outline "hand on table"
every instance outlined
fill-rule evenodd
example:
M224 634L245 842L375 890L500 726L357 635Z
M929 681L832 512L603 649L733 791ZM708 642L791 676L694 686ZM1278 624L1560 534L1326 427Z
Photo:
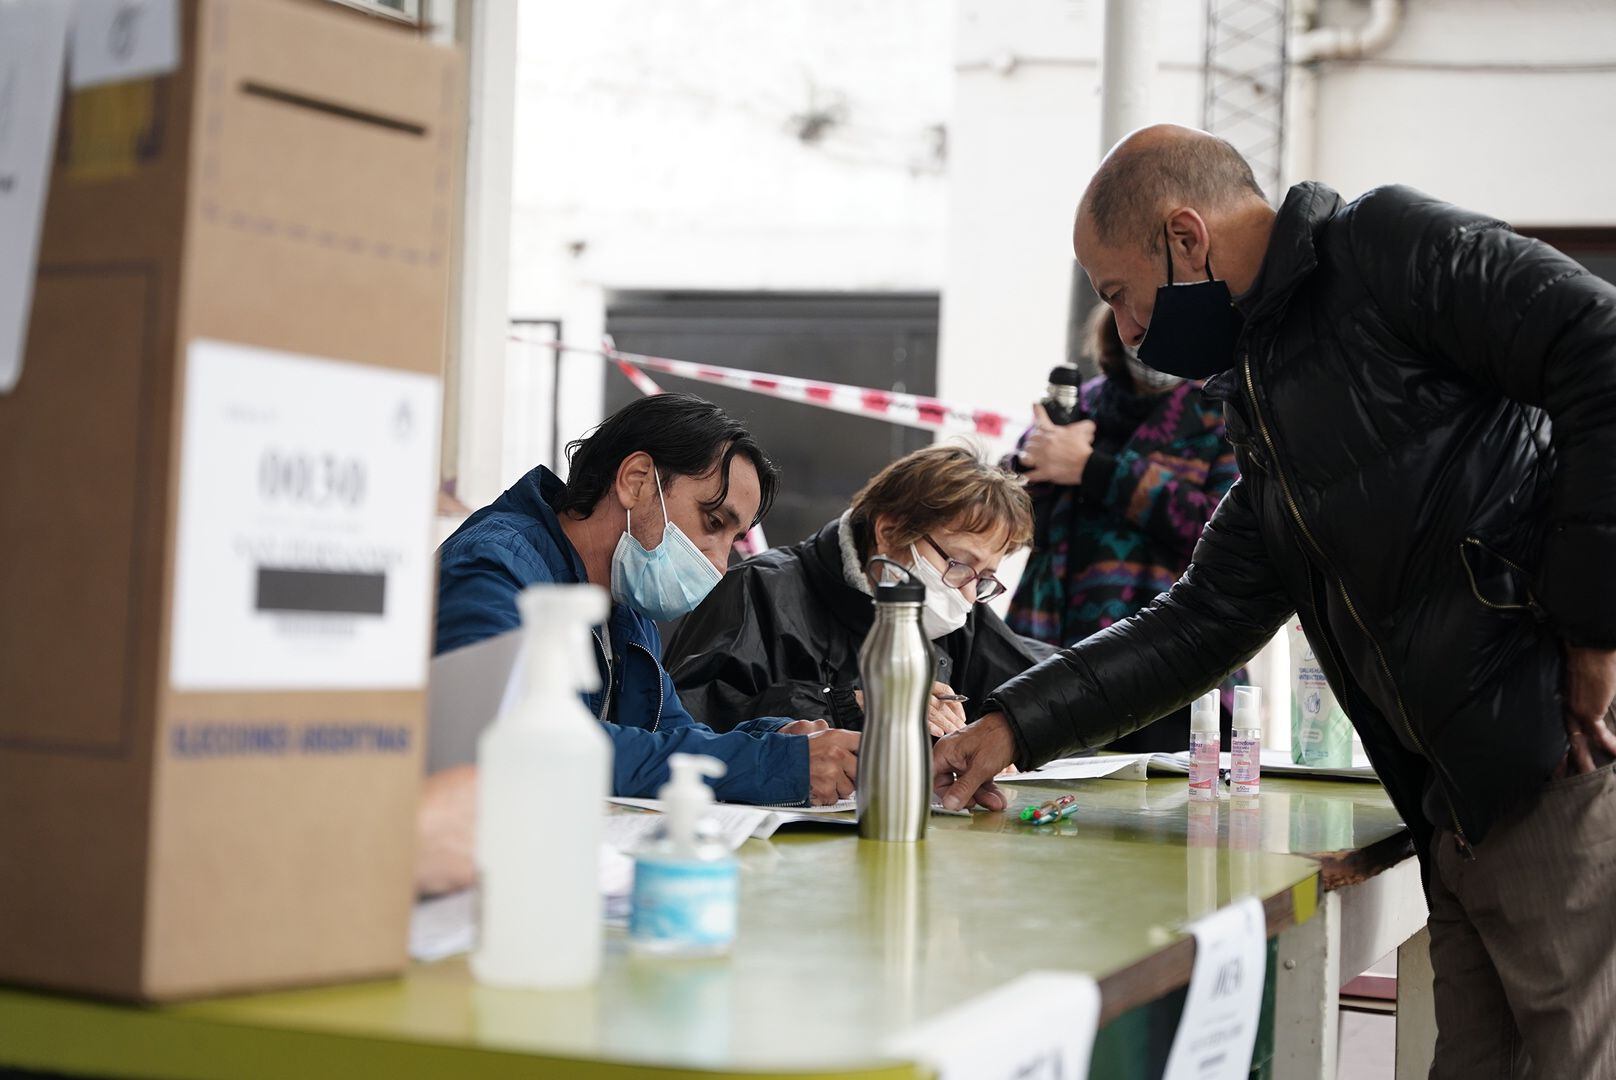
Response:
M851 796L855 788L857 772L857 752L860 738L859 733L845 730L819 730L806 736L809 741L810 800L813 805L827 805Z
M1049 483L1065 486L1075 486L1081 483L1083 472L1093 452L1097 427L1094 421L1082 420L1063 426L1054 424L1041 405L1034 405L1034 426L1019 452L1020 461L1026 470L1024 476L1031 483Z
M476 883L475 849L477 768L471 764L443 770L428 776L423 783L418 811L415 869L415 888L418 895L435 895L467 888Z
M1601 761L1616 758L1616 733L1612 732L1606 718L1616 691L1616 652L1567 645L1565 649L1565 674L1566 678L1564 722L1570 745L1562 770L1573 774L1591 771L1600 765L1594 754L1602 754Z
M956 810L975 804L994 811L1005 809L1008 800L992 780L1015 760L1015 744L1007 718L1001 713L990 713L962 730L941 739L934 747L933 783L945 809Z

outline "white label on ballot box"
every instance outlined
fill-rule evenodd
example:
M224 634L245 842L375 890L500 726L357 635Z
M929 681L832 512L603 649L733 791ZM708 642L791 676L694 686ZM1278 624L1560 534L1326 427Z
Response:
M1088 1075L1101 1004L1099 989L1091 977L1078 973L1032 972L915 1027L890 1043L886 1049L894 1055L922 1062L937 1071L938 1080L1083 1080Z
M76 0L69 77L74 89L147 77L174 71L179 61L179 23L178 0Z
M414 689L424 686L429 648L433 564L431 537L438 457L439 382L432 376L200 339L189 346L186 368L171 680L180 690L323 689Z
M44 215L50 158L55 142L70 5L60 0L16 0L0 4L0 394L12 392L21 377L32 301L39 236Z
M1249 896L1194 922L1190 928L1197 946L1186 1003L1168 1059L1163 1080L1235 1080L1248 1076L1260 1014L1266 962L1266 922L1260 901Z

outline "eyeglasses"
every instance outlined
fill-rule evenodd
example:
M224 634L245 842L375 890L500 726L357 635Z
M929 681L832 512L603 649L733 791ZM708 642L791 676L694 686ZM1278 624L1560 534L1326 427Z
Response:
M978 572L970 565L951 558L929 535L922 535L924 539L936 553L946 561L946 566L942 574L943 583L951 588L962 589L974 583L976 602L983 603L992 600L1006 591L1005 586L989 571Z

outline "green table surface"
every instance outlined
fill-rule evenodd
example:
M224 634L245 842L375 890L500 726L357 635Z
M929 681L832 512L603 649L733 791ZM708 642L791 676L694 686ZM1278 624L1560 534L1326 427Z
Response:
M682 1071L809 1076L923 1076L882 1049L893 1035L1033 969L1089 972L1100 980L1107 1023L1185 986L1194 954L1185 924L1240 895L1263 899L1271 934L1312 916L1320 888L1407 858L1404 826L1378 784L1266 779L1259 801L1189 804L1184 779L1102 780L1011 787L1011 811L965 818L933 816L928 840L915 846L859 841L851 829L813 828L742 846L741 934L731 957L697 962L647 959L630 954L620 931L609 931L602 979L589 990L541 993L494 990L474 983L463 959L413 967L398 980L238 997L178 1006L139 1008L0 989L0 1066L126 1077L678 1076ZM1034 830L1014 820L1017 807L1069 790L1079 794L1076 818Z

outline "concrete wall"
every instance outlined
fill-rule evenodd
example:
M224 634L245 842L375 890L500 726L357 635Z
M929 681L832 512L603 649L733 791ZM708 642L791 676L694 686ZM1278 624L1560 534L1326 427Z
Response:
M1606 0L1409 0L1402 30L1384 53L1366 62L1324 64L1319 84L1314 175L1351 197L1371 187L1393 181L1411 184L1448 200L1522 224L1616 225L1612 140L1616 133L1616 5ZM1347 0L1329 0L1322 13L1334 23L1349 23L1361 9Z

